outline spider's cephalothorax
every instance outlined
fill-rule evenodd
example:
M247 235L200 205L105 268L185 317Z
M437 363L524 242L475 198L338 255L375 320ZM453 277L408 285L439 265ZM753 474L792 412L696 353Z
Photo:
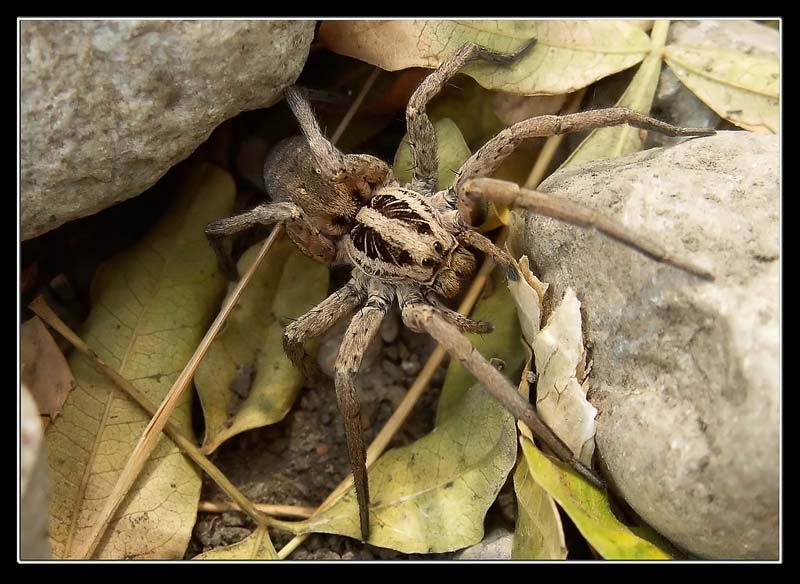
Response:
M469 280L476 268L476 257L461 245L455 236L445 227L446 223L438 210L421 194L394 184L378 191L357 214L355 224L345 241L346 250L352 263L366 274L388 282L412 281L445 298L453 298L458 294L463 284Z
M265 187L277 200L210 224L205 231L227 272L236 275L232 263L220 244L220 238L257 224L285 223L288 236L311 258L328 265L351 265L353 269L350 281L284 329L284 350L312 381L321 380L314 359L305 353L304 342L324 333L339 320L353 314L335 362L335 390L344 422L359 509L362 538L369 537L369 496L364 447L355 381L365 351L377 334L383 317L396 301L404 324L415 331L428 333L454 357L515 417L523 421L558 457L595 484L603 484L538 417L530 403L520 395L513 384L473 347L463 332L489 332L491 324L475 321L448 308L441 299L455 297L474 273L477 260L470 249L481 251L516 274L515 261L472 227L482 208L476 199L482 197L597 230L657 260L709 279L709 272L669 254L663 247L584 207L502 181L481 178L493 172L524 139L625 124L674 136L712 135L714 130L677 128L626 108L610 108L560 116L541 116L516 123L487 142L458 169L452 187L436 193L437 145L433 126L426 113L426 105L456 73L471 61L484 60L507 65L535 45L530 40L513 54L500 54L467 42L422 82L409 101L406 114L413 164L412 183L402 186L393 178L389 166L372 156L341 153L324 137L308 103L297 88L286 89L286 98L305 136L285 140L267 160L264 171Z

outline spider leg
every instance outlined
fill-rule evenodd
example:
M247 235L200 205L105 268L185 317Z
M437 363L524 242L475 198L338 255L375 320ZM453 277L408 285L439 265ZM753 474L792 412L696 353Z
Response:
M493 51L471 42L466 43L448 58L432 73L423 80L409 100L406 112L409 145L411 149L414 171L411 189L421 193L431 195L436 191L436 183L438 171L437 142L434 128L426 112L427 103L437 95L449 80L471 62L482 60L505 65L509 65L535 45L536 39L531 39L514 53L506 54Z
M376 282L370 286L369 296L364 307L356 313L348 327L338 353L335 368L335 379L336 393L340 412L344 420L348 452L359 509L361 533L364 542L369 539L369 501L368 478L366 467L366 453L360 416L360 408L355 385L355 377L360 368L364 354L378 332L382 321L390 306L394 296L390 289L382 284Z
M297 88L293 86L287 88L284 93L288 104L296 118L317 162L321 167L323 174L335 181L340 180L346 172L345 157L323 134L313 112L310 104L302 92Z
M528 189L521 188L514 183L488 178L479 178L467 181L462 188L462 192L469 202L477 197L489 198L498 203L527 209L535 213L586 228L592 228L656 261L668 264L708 280L714 280L713 275L707 270L671 254L661 245L588 208L558 197Z
M494 329L492 323L485 321L478 321L471 319L464 315L447 307L435 294L428 294L426 297L427 302L437 309L442 316L449 322L454 325L462 332L477 333L491 333Z
M365 297L365 292L356 284L354 280L350 280L347 284L332 294L315 307L299 318L288 325L283 334L283 344L285 353L311 383L317 385L329 385L328 381L319 370L315 359L306 352L304 346L305 341L321 335L338 321L346 316L360 305Z
M413 330L430 334L451 356L457 358L462 364L504 408L516 418L528 425L534 434L541 440L563 461L596 486L604 489L604 482L589 468L582 463L561 440L541 419L528 401L524 399L510 381L485 358L454 325L448 322L431 307L423 304L416 304L412 302L401 302L403 322Z
M504 267L512 280L516 280L517 270L516 263L511 255L506 251L497 246L488 238L476 231L473 231L468 229L461 232L456 235L456 239L463 245L479 250L490 257L498 264Z
M468 179L491 174L525 139L570 133L617 125L626 123L637 128L654 131L670 136L706 136L714 134L715 130L708 128L680 128L660 121L639 112L627 108L615 107L563 115L544 115L521 121L503 130L487 142L466 161L457 172L450 190L452 194L459 193Z
M300 207L292 203L279 202L277 203L264 203L250 210L211 222L205 227L205 234L217 257L220 268L231 280L237 279L238 275L234 262L222 247L222 238L248 229L258 224L268 225L283 221L287 222L287 233L292 240L306 255L323 264L331 264L336 256L336 249L332 242L324 236L309 222Z

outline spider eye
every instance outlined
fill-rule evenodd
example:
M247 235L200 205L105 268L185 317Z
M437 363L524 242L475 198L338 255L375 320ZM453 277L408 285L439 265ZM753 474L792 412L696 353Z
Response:
M429 225L425 224L422 224L418 226L417 230L419 234L426 235L430 235L433 233L432 232Z
M425 267L430 267L434 266L435 262L435 260L431 258L424 258L421 263Z
M440 254L443 252L443 248L442 244L438 241L435 241L433 246L436 252Z

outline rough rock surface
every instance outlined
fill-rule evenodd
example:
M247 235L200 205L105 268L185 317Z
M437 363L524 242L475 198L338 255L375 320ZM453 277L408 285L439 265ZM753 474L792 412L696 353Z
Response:
M453 558L459 560L511 560L511 556L513 543L513 533L505 529L497 528L486 535L482 541L457 553Z
M600 461L619 493L642 517L675 543L702 558L777 558L779 515L779 235L778 136L724 131L716 136L690 140L668 149L656 149L613 160L600 160L559 171L542 184L539 189L597 209L712 271L717 279L712 283L655 262L596 233L531 215L525 221L525 245L543 280L552 284L548 304L560 299L567 285L574 287L581 302L593 365L588 399L599 409L597 443Z
M22 21L21 27L21 207L23 240L42 234L72 219L85 216L145 191L172 166L192 153L219 123L243 111L275 104L282 89L296 80L306 59L314 31L315 21L131 21Z

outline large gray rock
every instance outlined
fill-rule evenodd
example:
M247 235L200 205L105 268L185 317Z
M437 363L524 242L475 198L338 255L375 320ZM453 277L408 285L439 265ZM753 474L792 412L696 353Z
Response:
M589 399L599 409L597 447L602 465L621 496L647 521L675 543L698 556L713 558L778 558L779 495L779 144L777 136L725 131L717 135L612 160L600 160L559 171L541 185L540 189L601 211L712 271L717 280L709 282L648 259L599 234L531 215L525 225L525 244L543 280L553 284L548 303L560 299L567 285L574 287L582 304L585 332L593 360Z
M305 61L314 32L315 21L132 21L22 21L21 28L21 207L23 240L39 235L70 220L93 213L143 192L177 163L193 152L221 122L245 110L269 106L278 100L282 89L296 80Z

